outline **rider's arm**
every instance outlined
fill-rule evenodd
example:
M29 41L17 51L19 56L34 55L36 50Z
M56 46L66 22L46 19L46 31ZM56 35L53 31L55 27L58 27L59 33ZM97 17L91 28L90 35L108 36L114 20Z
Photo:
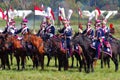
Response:
M1 33L5 34L7 31L8 27L6 27L4 31Z
M87 29L85 29L82 33L82 34L86 34L87 33Z
M14 33L16 34L19 34L22 30L22 28L18 30Z

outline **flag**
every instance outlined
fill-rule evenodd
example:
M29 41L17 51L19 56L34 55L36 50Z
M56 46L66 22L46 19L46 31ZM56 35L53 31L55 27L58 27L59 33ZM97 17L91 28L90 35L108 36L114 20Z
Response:
M61 8L59 6L58 18L61 22L63 19L62 15L61 17L62 11L61 13Z
M80 16L81 18L82 16L82 12L80 8L78 8L78 13Z
M45 11L39 7L38 6L34 6L35 15L37 15L46 16Z
M8 11L8 15L9 19L14 19L15 15L14 10L12 6L11 5Z
M96 21L98 18L101 14L101 13L100 9L96 7L95 12L95 17Z
M43 11L44 9L44 5L42 3L41 8Z
M9 13L5 13L3 19L7 21L8 21L8 15L7 14Z
M55 20L55 16L53 10L51 8L51 13L53 20Z
M0 16L3 20L4 18L4 13L1 7L0 10Z
M5 12L1 9L3 8L0 8L0 16L2 19L7 21L8 19L8 14L7 16L8 12L4 13Z
M47 16L51 18L53 20L55 20L55 18L53 10L49 7L47 9Z
M58 19L61 21L66 19L65 14L64 8L60 8L59 6L59 12Z
M98 18L101 14L101 13L100 9L96 7L97 12L98 14Z

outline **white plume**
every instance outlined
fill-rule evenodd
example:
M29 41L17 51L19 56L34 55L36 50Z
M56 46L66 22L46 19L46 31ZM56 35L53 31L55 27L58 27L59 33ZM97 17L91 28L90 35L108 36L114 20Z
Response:
M69 21L73 12L73 10L71 9L69 9L67 18Z

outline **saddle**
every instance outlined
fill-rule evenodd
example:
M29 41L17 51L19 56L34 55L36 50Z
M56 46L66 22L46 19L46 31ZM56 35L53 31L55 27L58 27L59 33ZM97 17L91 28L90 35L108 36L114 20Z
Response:
M60 50L64 53L66 53L67 49L66 44L65 42L60 42Z
M105 41L102 45L101 49L100 50L107 54L111 57L112 57L112 49L110 43L107 41ZM96 49L95 45L96 45L94 41L91 45L90 43L91 48Z

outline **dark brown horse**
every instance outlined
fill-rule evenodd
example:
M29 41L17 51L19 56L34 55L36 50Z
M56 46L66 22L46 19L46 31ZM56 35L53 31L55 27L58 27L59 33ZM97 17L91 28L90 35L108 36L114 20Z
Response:
M68 70L68 61L67 54L67 50L61 48L61 38L59 34L57 35L56 35L53 37L47 40L47 42L45 44L45 48L46 50L45 51L50 53L50 55L55 56L57 57L58 61L58 70L61 71L61 68L64 67L64 70ZM50 52L47 50L51 49L51 51Z
M5 39L6 35L1 33L0 34L0 52L1 64L2 69L5 69L5 66L7 63L8 69L10 69L9 58L8 51L5 47Z
M88 37L81 34L75 34L78 36L74 37L74 42L80 44L80 45L82 48L86 58L87 62L87 72L91 71L90 70L90 65L93 72L94 71L93 64L93 60L94 62L93 58L95 55L95 50L90 47L90 45L92 42ZM115 71L119 70L118 69L118 59L117 61L118 48L115 46L117 45L112 42L110 42L112 49L112 57L111 58L115 65ZM108 56L108 55L107 54L107 56Z
M5 46L8 50L11 45L12 49L13 53L14 51L14 55L16 58L18 69L19 70L20 69L19 64L20 66L20 62L21 60L22 69L25 69L25 64L26 52L25 45L24 47L25 43L22 41L18 40L15 36L9 35L6 37L5 44Z
M72 56L72 60L71 69L73 67L74 61L74 56L75 56L77 64L77 68L79 64L80 67L79 68L80 73L82 69L82 68L85 63L84 61L86 61L84 55L82 48L79 44L73 44L71 45L75 48L72 49L72 53L71 58ZM84 67L84 69L85 69L85 68Z
M116 66L118 63L117 62L118 60L117 59L118 56L116 55L120 55L120 41L112 36L113 35L109 35L107 39L108 39L109 43L111 44L112 52L113 53L112 57L113 57L113 56L117 58L114 58L116 59L112 58L109 56L105 54L104 54L103 58L105 66L107 63L109 69L110 67L110 58L113 59L114 62L116 62ZM103 61L101 59L101 68L103 68ZM116 69L117 69L117 68L116 67Z
M36 63L35 64L36 60L37 59L38 59L41 65L41 68L44 69L44 52L45 54L44 49L44 43L42 39L42 38L36 36L36 35L29 33L28 33L24 35L24 41L28 43L30 43L35 47L34 56L32 56L33 64L34 66Z

